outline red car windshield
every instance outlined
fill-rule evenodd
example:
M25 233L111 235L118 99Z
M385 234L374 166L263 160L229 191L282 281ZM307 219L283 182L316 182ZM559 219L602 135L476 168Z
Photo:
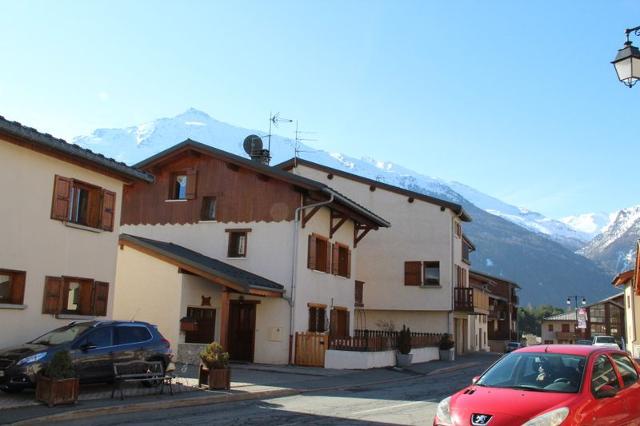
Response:
M574 393L579 391L583 376L586 358L582 356L561 354L539 353L524 352L526 353L512 353L505 356L489 370L476 382L477 386L508 388L541 392L551 392Z

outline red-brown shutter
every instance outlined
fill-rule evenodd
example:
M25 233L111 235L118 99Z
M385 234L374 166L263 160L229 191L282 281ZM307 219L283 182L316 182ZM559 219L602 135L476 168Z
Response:
M186 199L196 199L197 177L197 171L192 169L187 171L187 178L186 195Z
M330 311L330 327L329 332L330 336L335 337L336 337L338 325L338 312L335 308Z
M100 282L96 281L93 286L93 292L92 311L93 315L98 316L106 316L107 314L108 297L109 289L109 283L105 282Z
M346 277L349 278L351 277L351 250L349 249L347 249L347 271Z
M79 296L78 307L78 313L81 315L93 315L94 288L93 281L89 280L84 280L80 282Z
M11 274L11 287L10 302L13 304L17 304L21 305L24 301L25 283L26 273L21 272Z
M330 273L331 271L332 244L327 240L326 243L326 251L327 249L326 256L326 263L324 268L324 272Z
M68 220L69 216L70 202L70 195L72 184L72 180L61 176L55 175L51 214L51 218L58 220Z
M109 231L113 231L114 220L115 214L115 209L116 193L105 189L102 189L102 201L101 224L101 229Z
M405 264L405 285L417 286L421 284L421 269L422 263L418 261L406 261Z
M337 243L332 244L332 274L336 275L339 274L339 251L340 249Z
M45 281L42 314L56 314L60 312L61 306L61 299L63 288L63 281L61 277L45 277Z
M308 268L314 270L316 269L316 237L313 235L309 235L308 240Z

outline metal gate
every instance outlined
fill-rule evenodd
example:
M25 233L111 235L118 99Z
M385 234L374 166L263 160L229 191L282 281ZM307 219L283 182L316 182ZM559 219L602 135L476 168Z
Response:
M325 354L328 344L329 338L326 333L312 332L297 332L295 335L295 364L302 366L324 367Z

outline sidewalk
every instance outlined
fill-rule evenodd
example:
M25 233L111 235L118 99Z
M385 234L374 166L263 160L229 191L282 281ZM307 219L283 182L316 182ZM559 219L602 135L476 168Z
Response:
M108 414L136 412L170 408L204 405L253 399L263 399L294 395L302 393L344 389L379 384L430 375L445 374L449 371L482 365L488 366L499 354L476 353L464 356L453 362L434 361L421 364L416 364L405 370L390 368L367 370L334 370L318 368L248 364L232 364L231 391L211 391L198 388L195 376L195 368L178 368L176 372L178 385L174 387L174 396L169 396L167 388L164 395L158 395L158 389L137 387L128 388L125 393L125 400L111 399L111 387L104 385L82 386L80 400L77 405L50 407L35 403L33 393L26 393L18 395L0 395L0 424L12 423L25 424L33 424L84 418Z

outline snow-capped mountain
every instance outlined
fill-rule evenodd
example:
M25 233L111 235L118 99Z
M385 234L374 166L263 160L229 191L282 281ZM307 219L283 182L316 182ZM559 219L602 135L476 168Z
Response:
M546 218L540 214L517 208L460 183L448 182L422 174L393 163L379 161L369 158L355 158L342 153L331 153L300 144L297 149L305 159L380 181L461 204L473 216L473 222L465 225L465 231L478 248L471 256L474 268L493 275L506 277L519 283L523 289L520 293L522 304L554 303L560 306L564 303L564 293L581 294L587 293L593 299L610 295L612 288L609 284L611 277L590 260L573 252L589 239L584 232L572 229L564 223ZM246 129L221 122L196 109L190 109L172 118L163 118L147 123L122 129L98 129L89 135L75 138L73 142L124 162L134 164L184 140L190 138L239 155L245 155L242 146L243 139L249 134L266 135L262 131ZM275 135L271 137L272 165L294 157L296 145L293 140ZM264 144L268 145L268 139L263 136ZM557 291L562 284L562 292Z
M589 236L590 239L603 232L606 227L611 224L619 212L610 213L608 214L600 212L601 213L586 213L578 215L561 218L560 221L572 228Z
M612 222L607 225L589 244L578 252L588 258L597 262L610 271L617 273L632 267L635 259L635 243L640 237L640 206L635 206L621 210L616 214Z

